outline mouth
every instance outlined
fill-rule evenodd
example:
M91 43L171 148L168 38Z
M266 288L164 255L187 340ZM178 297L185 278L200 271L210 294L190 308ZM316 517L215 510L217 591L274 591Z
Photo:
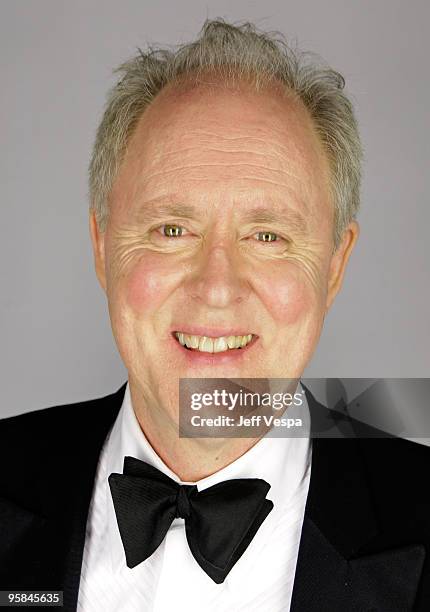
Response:
M258 340L258 335L251 333L234 335L216 336L203 336L191 334L184 331L179 330L172 332L172 337L180 351L192 362L205 363L214 365L234 361L243 357L255 344Z
M201 352L212 353L219 353L243 348L251 343L256 336L254 334L238 335L234 335L214 337L200 336L188 334L183 332L175 331L174 336L182 346L189 350L193 350Z

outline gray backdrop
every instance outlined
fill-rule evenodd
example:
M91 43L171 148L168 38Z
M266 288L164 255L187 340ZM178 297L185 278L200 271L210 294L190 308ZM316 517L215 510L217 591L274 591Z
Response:
M106 90L114 82L110 70L147 43L175 44L193 39L207 17L254 21L262 29L278 29L307 49L316 51L343 74L355 102L366 153L365 172L362 194L361 236L350 263L344 287L327 318L323 335L306 377L429 377L429 243L430 211L428 194L429 154L429 71L430 44L427 32L430 16L428 1L373 0L359 1L332 0L196 1L66 1L44 0L21 2L1 0L0 9L1 105L0 113L2 218L1 247L1 349L2 397L0 415L5 416L62 403L72 402L111 393L127 378L112 338L105 298L96 281L87 226L87 166L95 130L101 116Z

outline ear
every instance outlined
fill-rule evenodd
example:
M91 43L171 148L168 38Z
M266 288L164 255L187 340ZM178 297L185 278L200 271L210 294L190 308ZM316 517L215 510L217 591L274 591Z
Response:
M105 253L105 236L104 232L100 232L94 211L91 211L89 218L89 226L91 239L92 243L96 275L103 290L106 291Z
M345 271L350 255L359 235L360 231L359 225L356 221L352 221L344 231L341 242L337 249L333 254L331 259L329 272L328 289L326 304L326 312L328 311L341 287L343 280Z

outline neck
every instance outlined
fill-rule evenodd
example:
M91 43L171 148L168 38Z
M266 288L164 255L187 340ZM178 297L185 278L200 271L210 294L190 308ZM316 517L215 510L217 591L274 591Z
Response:
M195 482L213 474L230 464L241 456L257 443L260 438L187 438L179 437L177 420L171 417L167 411L159 408L159 404L142 400L142 393L137 393L134 384L129 381L131 399L133 408L140 427L152 448L172 472L183 482Z

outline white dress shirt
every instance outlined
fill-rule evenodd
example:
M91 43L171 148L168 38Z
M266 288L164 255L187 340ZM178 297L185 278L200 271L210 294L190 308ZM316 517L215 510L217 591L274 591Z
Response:
M100 456L88 518L77 609L81 612L171 612L237 612L241 611L276 612L289 612L302 526L310 476L311 456L311 443L309 437L264 437L234 462L215 473L194 483L184 483L167 467L148 442L136 418L127 384L122 406L104 445ZM272 485L266 497L274 502L274 507L257 532L249 546L221 584L216 584L197 563L191 553L185 536L184 519L175 518L161 545L148 559L131 569L127 567L107 477L113 472L122 473L124 456L132 456L151 464L177 482L184 484L196 484L199 491L224 480L236 478L262 478ZM302 408L308 416L307 403Z

